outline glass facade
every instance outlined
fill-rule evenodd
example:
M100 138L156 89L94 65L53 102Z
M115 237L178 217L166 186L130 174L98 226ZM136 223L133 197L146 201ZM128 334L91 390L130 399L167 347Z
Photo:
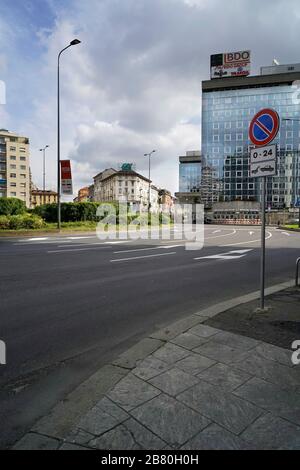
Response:
M300 145L300 107L299 100L295 99L295 89L290 85L251 86L242 88L240 79L239 87L214 91L204 90L202 96L202 157L205 167L210 169L213 176L213 192L208 202L241 200L256 201L260 200L260 179L249 178L249 149L250 143L248 135L249 124L255 114L263 108L272 108L276 110L281 118L281 129L273 143L278 144L279 152L277 177L267 177L267 203L270 208L277 209L293 206L300 193L300 161L299 157ZM284 117L294 119L296 121L283 121Z
M201 167L200 162L181 162L179 168L179 189L180 193L199 193L201 186Z

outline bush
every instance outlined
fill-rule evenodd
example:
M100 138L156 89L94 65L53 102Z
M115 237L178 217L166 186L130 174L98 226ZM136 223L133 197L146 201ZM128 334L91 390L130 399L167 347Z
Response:
M26 207L24 202L19 199L15 198L9 198L1 197L0 200L0 215L4 215L8 216L13 215L17 215L24 214L26 211Z
M0 230L17 230L40 229L45 226L45 222L39 216L26 214L24 215L0 216Z
M10 221L8 216L2 215L0 217L0 230L4 230L9 229L9 227Z
M75 222L94 221L98 220L96 213L100 203L90 202L83 202L79 203L61 203L61 222ZM47 223L53 223L57 221L57 204L46 204L48 205L37 206L33 211L33 213L43 218Z

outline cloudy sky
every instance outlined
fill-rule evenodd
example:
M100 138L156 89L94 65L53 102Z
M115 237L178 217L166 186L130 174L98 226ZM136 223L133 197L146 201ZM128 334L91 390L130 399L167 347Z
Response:
M258 74L260 65L271 65L274 56L283 63L300 62L299 38L300 22L300 0L160 0L0 0L0 79L6 82L6 105L0 104L0 126L31 138L31 165L34 183L42 185L41 147L49 143L50 147L47 156L47 182L49 187L55 189L56 167L56 64L58 52L76 36L83 44L69 49L62 58L61 66L62 122L62 158L71 158L75 189L91 183L93 175L108 167L117 167L120 162L135 162L137 171L147 174L147 163L143 154L157 148L153 161L153 182L174 191L178 190L178 155L201 147L201 81L209 78L209 55L215 53L252 49L252 74Z

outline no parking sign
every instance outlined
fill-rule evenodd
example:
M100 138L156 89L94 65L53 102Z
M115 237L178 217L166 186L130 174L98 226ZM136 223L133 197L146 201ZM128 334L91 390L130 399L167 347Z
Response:
M252 143L256 146L265 146L269 144L274 140L278 133L280 126L280 119L278 114L275 110L266 108L267 109L263 109L255 115L250 124L249 131L249 137Z

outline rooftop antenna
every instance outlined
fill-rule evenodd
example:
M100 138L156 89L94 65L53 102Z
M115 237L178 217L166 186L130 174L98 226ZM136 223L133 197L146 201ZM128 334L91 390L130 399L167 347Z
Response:
M279 61L275 58L273 60L273 66L279 66L280 65Z

